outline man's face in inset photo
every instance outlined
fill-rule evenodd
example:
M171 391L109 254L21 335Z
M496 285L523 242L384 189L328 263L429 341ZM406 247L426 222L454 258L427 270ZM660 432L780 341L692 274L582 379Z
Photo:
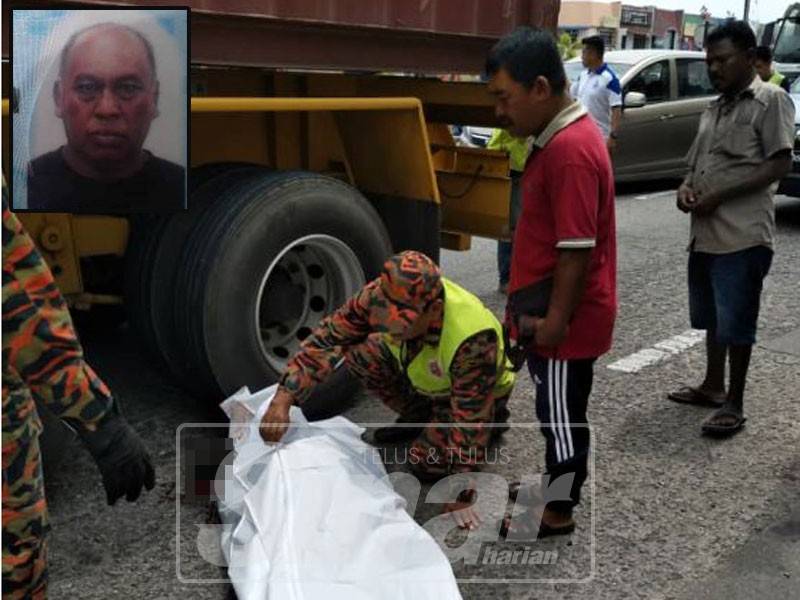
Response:
M125 170L126 165L135 165L138 161L152 121L157 115L158 84L152 58L145 41L134 32L125 27L109 24L90 28L79 34L63 56L59 78L54 88L56 115L64 121L68 152L89 170Z

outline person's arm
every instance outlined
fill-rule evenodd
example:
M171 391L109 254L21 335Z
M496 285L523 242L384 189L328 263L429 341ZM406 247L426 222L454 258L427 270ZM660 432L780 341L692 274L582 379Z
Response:
M791 171L792 157L791 153L794 143L795 109L791 99L787 94L779 93L771 96L770 101L757 128L761 137L765 160L756 169L742 176L728 178L717 187L696 194L697 200L691 209L694 214L703 215L711 214L722 203L762 190L784 177Z
M461 344L452 361L450 372L452 384L450 401L453 426L448 428L446 457L451 474L475 472L484 464L492 430L484 425L493 421L494 398L493 393L497 377L498 338L494 330L486 330L473 335ZM444 512L453 512L458 526L473 527L480 523L480 518L470 506L470 501L456 501L445 506Z
M574 99L578 99L578 95L580 88L580 82L583 75L582 73L570 86L570 96Z
M54 414L73 425L95 430L98 424L111 409L112 397L109 389L84 360L83 351L76 335L66 303L56 285L49 268L15 215L8 208L3 187L3 356L20 376L35 398Z
M458 349L452 362L450 372L452 384L450 402L453 421L461 425L449 428L448 447L452 453L450 458L451 473L475 471L484 459L491 431L483 425L492 420L493 400L492 394L497 378L498 337L492 329L478 333L465 340Z
M532 332L537 346L552 348L559 346L566 338L569 332L569 324L575 311L583 298L592 252L592 248L571 250L559 250L557 262L553 277L553 287L546 317L542 318L524 316L520 320L520 328L525 334Z
M379 285L378 280L373 280L335 312L324 319L317 328L302 343L299 350L289 361L280 381L277 391L261 421L260 430L262 438L266 441L275 442L280 440L288 428L290 407L294 404L302 404L311 393L316 385L324 381L335 369L342 359L342 347L359 343L365 339L370 332L369 317L369 301L375 287Z
M620 125L622 113L622 109L621 104L617 106L612 106L611 111L611 118L610 133L611 137L617 137Z
M369 298L379 281L375 280L366 285L360 292L348 300L345 304L323 320L320 324L302 343L299 350L289 361L280 381L280 387L291 396L293 403L302 404L317 384L323 382L336 368L343 356L341 348L362 342L371 331L368 319L369 312L368 308Z
M763 189L787 175L791 171L792 161L791 153L788 149L774 155L757 167L753 172L741 177L731 177L722 185L705 193L697 192L696 197L696 202L691 210L695 215L710 215L715 209L725 202Z
M685 213L690 212L692 205L697 201L692 186L699 151L700 139L700 135L699 131L703 130L702 125L702 119L706 118L707 113L703 113L701 117L701 124L693 142L686 156L687 172L682 182L678 188L676 202L678 209Z
M2 224L3 252L3 348L4 372L14 373L36 399L75 430L93 457L101 473L109 506L124 495L128 501L136 501L143 488L150 490L155 486L155 473L149 454L142 441L120 413L109 389L84 360L82 348L75 332L67 306L55 283L49 268L14 214L8 208L5 185L3 188Z
M617 142L617 137L622 115L622 108L623 102L621 85L617 77L609 71L607 71L611 78L606 87L608 95L611 114L610 128L607 143L608 151L612 151L616 148Z

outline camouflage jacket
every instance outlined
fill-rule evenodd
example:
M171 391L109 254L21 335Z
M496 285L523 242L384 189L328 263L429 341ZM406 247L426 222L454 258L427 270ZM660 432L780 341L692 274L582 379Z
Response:
M473 470L475 461L480 461L489 437L489 431L480 425L493 420L492 392L497 378L496 365L497 361L498 341L494 331L486 330L471 336L460 345L453 359L450 372L452 384L450 400L452 420L464 425L448 428L449 437L440 444L451 452L467 457L456 470ZM300 350L289 362L280 383L300 405L311 392L315 384L325 380L343 358L342 347L360 344L374 331L369 322L376 322L375 310L381 313L380 318L392 318L391 307L377 306L374 291L380 285L378 278L368 284L340 308L323 320L319 326L303 343ZM421 351L423 344L438 345L442 325L441 320L432 324L424 338L407 344L407 361L411 361Z
M3 272L2 293L3 386L2 397L2 431L3 445L38 434L42 426L34 404L34 399L64 420L92 430L111 407L112 399L109 389L84 361L82 348L75 333L66 303L56 286L50 270L17 218L9 209L5 186L3 186L2 211Z

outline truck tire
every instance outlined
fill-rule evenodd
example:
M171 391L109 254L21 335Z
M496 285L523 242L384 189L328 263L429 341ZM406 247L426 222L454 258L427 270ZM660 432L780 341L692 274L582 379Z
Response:
M173 287L163 282L174 281L180 250L188 232L201 209L192 200L193 192L209 181L228 172L246 168L253 169L256 165L245 163L216 163L193 168L188 178L189 210L169 215L144 214L131 216L129 220L131 233L125 255L124 284L124 308L128 323L133 331L138 344L159 369L168 373L176 370L172 365L174 335L165 333L171 328L173 299Z
M375 277L392 250L387 230L374 208L357 190L337 180L312 173L296 172L259 173L230 182L200 219L187 240L175 284L174 316L177 336L183 343L191 362L190 374L201 389L229 394L246 385L256 390L275 381L290 357L323 316L339 307L368 280ZM341 402L342 390L352 394L354 386L345 369L337 369L326 394L319 390L318 397L326 396L332 402ZM210 193L209 187L197 192L202 195Z
M205 394L207 388L200 385L191 373L185 342L177 335L174 316L175 296L175 281L182 268L181 257L183 249L205 213L225 189L235 182L256 174L268 172L265 168L253 165L227 163L207 165L191 170L189 210L169 216L160 233L157 247L153 255L149 281L145 282L147 314L153 333L151 352L180 386L199 394Z
M136 215L130 219L130 236L125 256L124 305L128 322L135 335L138 344L162 371L166 366L157 344L152 315L150 296L154 257L163 231L169 218L152 215Z

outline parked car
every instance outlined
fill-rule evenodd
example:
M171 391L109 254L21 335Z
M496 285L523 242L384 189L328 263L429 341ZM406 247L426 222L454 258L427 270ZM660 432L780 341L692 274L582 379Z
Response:
M489 140L493 131L492 127L470 126L456 126L453 134L457 144L469 147L485 147Z
M687 167L685 158L696 134L701 113L717 95L709 79L703 52L668 50L621 50L605 52L605 60L620 80L623 92L623 112L614 159L615 180L619 182L684 177ZM481 147L485 146L491 134L492 128L463 126L457 143ZM583 69L580 58L565 61L565 70L570 81L577 79Z
M780 183L777 193L796 197L800 197L800 78L795 80L790 89L791 97L795 106L795 136L793 154L792 171Z
M618 135L617 147L613 158L616 181L623 182L662 178L683 177L687 169L685 159L697 132L701 114L712 100L718 95L710 82L703 52L667 50L623 50L607 52L605 57L619 77L623 93L623 114Z
M791 84L800 76L800 3L794 3L787 8L782 19L776 23L777 31L773 47L773 57L776 69L787 77Z

